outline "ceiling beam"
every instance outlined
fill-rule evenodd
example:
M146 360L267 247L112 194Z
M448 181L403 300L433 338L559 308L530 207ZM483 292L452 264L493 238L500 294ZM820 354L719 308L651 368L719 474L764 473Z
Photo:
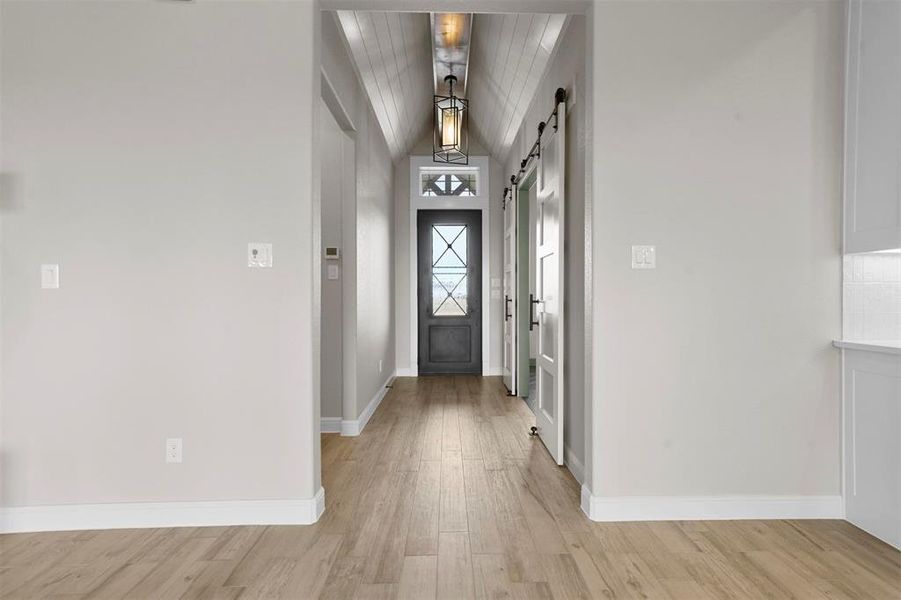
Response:
M527 13L542 14L586 14L593 1L590 0L500 0L320 0L320 7L324 10L341 10L395 12L453 12L499 14Z

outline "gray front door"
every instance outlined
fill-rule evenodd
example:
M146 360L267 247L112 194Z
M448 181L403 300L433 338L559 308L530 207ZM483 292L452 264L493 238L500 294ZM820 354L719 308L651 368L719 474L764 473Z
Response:
M417 219L418 239L418 368L419 374L456 373L482 373L482 331L481 210L419 210Z

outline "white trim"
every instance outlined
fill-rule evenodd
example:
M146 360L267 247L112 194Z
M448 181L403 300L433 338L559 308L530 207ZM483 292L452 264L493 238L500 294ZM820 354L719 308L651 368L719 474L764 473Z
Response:
M490 296L490 206L489 202L490 186L490 156L470 156L470 169L479 169L478 195L474 197L423 197L419 195L419 171L422 166L435 166L431 156L410 156L410 226L409 230L410 266L410 361L409 372L411 376L418 376L418 273L417 269L418 249L417 212L422 209L431 210L443 209L452 210L481 210L482 222L482 347L483 375L488 375L484 365L491 365L490 327L491 323Z
M396 375L398 377L416 377L418 374L415 369L408 367L397 368Z
M341 433L341 424L342 420L341 417L322 417L320 420L320 433Z
M576 480L581 484L585 484L584 474L585 472L583 463L577 458L572 449L568 446L564 446L564 463Z
M726 519L844 519L842 496L838 495L822 496L680 496L652 496L610 497L592 496L587 487L583 485L581 495L582 509L591 520L612 522L621 521L721 520Z
M340 424L340 432L342 436L359 436L389 390L388 386L396 373L392 373L376 393L356 420L342 420Z
M109 529L252 525L308 525L317 522L325 510L324 489L320 487L315 497L295 500L271 500L89 504L10 507L0 508L0 533Z
M503 366L490 367L487 363L483 362L483 376L503 376Z

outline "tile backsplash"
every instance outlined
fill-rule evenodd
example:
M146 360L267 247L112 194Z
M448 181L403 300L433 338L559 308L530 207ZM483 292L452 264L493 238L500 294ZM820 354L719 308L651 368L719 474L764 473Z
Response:
M843 338L851 340L901 340L901 252L897 253L877 253L848 255L843 258Z

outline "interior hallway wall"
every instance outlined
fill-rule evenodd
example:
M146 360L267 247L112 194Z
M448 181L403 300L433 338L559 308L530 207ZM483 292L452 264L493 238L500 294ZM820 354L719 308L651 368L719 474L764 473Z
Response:
M343 174L355 186L354 203L342 212L343 231L341 268L345 295L344 347L353 353L344 360L344 418L353 420L359 417L373 398L382 391L387 380L395 371L395 349L394 168L388 147L353 65L342 33L333 12L325 12L322 19L322 66L354 128L352 135L355 146L355 174Z
M567 104L565 198L565 273L564 322L566 340L564 364L565 389L564 424L564 441L567 463L576 478L583 479L586 446L585 441L585 267L586 210L585 147L587 136L585 113L586 18L581 15L572 15L563 31L554 56L529 108L514 142L505 169L507 181L510 174L518 172L520 162L528 153L537 136L538 123L546 120L553 109L555 90L562 87L568 92ZM529 217L534 229L537 211L534 201ZM530 352L535 353L535 340L531 339ZM534 263L529 266L534 282Z
M840 221L845 3L837 1L781 2L605 2L594 5L593 89L595 134L593 163L594 359L594 431L598 447L593 451L592 492L600 496L831 495L840 494L839 353L830 343L841 335ZM657 270L630 269L631 244L656 244Z
M314 261L319 187L313 152L320 76L314 69L318 20L311 3L225 3L5 1L0 6L2 193L0 212L2 422L0 426L0 505L28 506L78 503L309 499L319 490L319 441L311 414L318 415L316 348L318 301ZM247 242L273 243L273 269L250 269L247 265ZM60 289L41 290L40 264L60 264ZM165 439L183 437L183 464L165 464Z
M322 242L321 289L322 298L321 375L321 419L340 419L343 415L343 327L344 311L343 298L345 281L354 274L345 271L342 260L326 260L324 248L328 246L344 247L342 234L343 220L344 187L349 184L345 166L345 134L336 121L325 102L320 102L320 136L319 149L321 160L321 238ZM328 267L338 267L340 277L336 280L328 278Z

